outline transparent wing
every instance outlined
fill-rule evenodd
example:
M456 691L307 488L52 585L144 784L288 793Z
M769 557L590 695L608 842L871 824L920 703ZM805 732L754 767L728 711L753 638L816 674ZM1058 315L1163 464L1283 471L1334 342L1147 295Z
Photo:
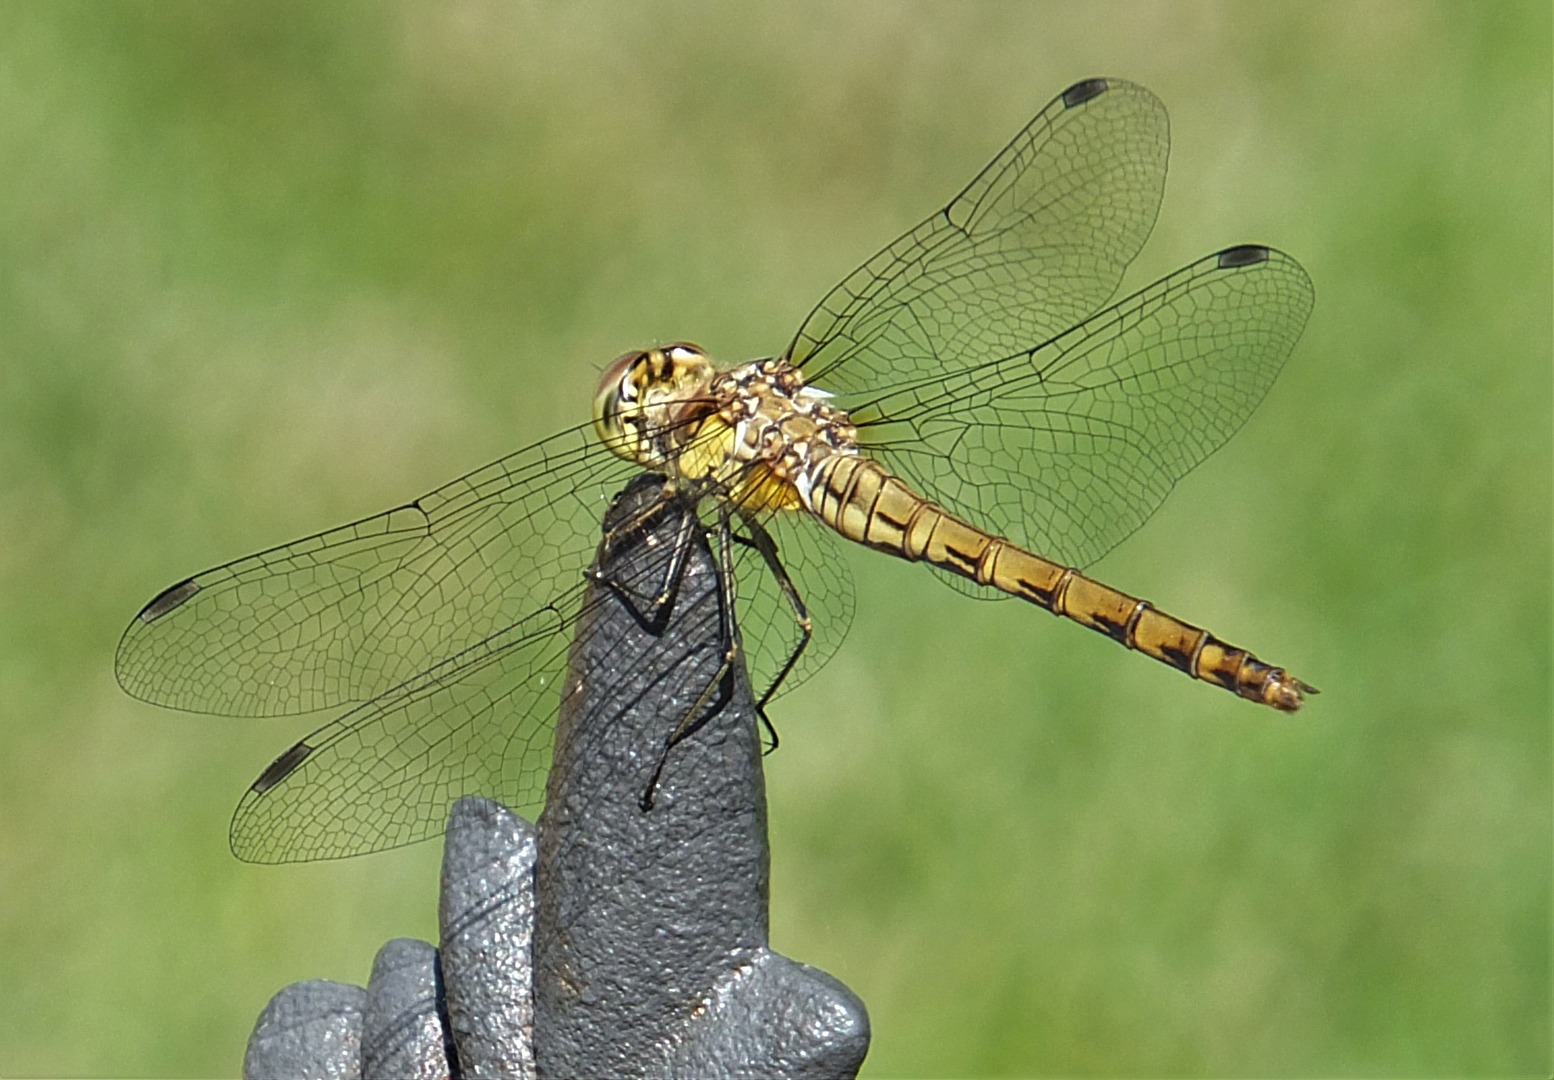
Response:
M854 586L839 536L799 511L781 511L763 515L760 521L775 542L780 562L812 619L812 639L776 692L776 697L797 687L828 662L849 630L854 609ZM795 611L760 554L746 545L735 544L734 558L739 626L746 653L751 685L758 698L770 688L801 639Z
M573 587L592 555L603 510L626 477L640 470L596 443L590 427L576 428L512 454L409 503L378 515L214 568L163 591L131 622L118 647L115 671L124 690L147 702L191 711L244 716L286 715L365 701L518 624Z
M630 602L608 587L588 588L580 574L560 596L520 621L320 727L277 758L243 796L231 824L232 851L245 861L270 863L339 858L406 845L441 833L451 804L463 795L478 794L497 799L517 811L532 814L542 805L558 709L582 686L566 682L576 637L602 608ZM676 611L674 634L633 646L617 642L603 660L616 675L649 663L669 679L685 651L715 635L716 603L688 612ZM672 544L641 545L627 538L636 550L629 560L633 577L621 585L644 598L653 595L668 576ZM612 678L611 672L572 671L575 679ZM589 536L597 545L598 527Z
M575 619L581 583L571 595L326 724L289 749L244 793L229 830L232 851L246 862L275 863L337 858L410 844L442 832L451 803L461 796L480 793L523 812L541 803L570 635L563 632Z
M400 846L440 833L452 800L481 793L522 811L540 806L570 644L587 603L582 572L592 559L607 504L639 469L592 442L591 430L580 428L522 450L398 509L213 569L166 590L142 609L120 643L117 668L121 683L138 697L170 706L240 715L276 715L364 700L285 751L244 794L229 833L234 853L251 862L287 862L340 857ZM802 587L835 611L816 616L823 629L794 682L840 642L852 611L847 571L822 554L828 540L814 524L789 512L770 524L786 557L791 551ZM796 624L765 566L738 562L739 626L754 646L755 679L770 682ZM640 562L643 604L667 581L670 545ZM645 656L611 658L618 670L660 659Z
M885 464L960 516L1052 558L1080 568L1092 563L1145 522L1179 479L1234 435L1262 400L1300 336L1315 300L1311 281L1296 260L1274 249L1248 245L1220 251L1171 274L1045 343L985 363L879 393L854 411L862 439Z
M952 202L867 261L821 301L800 328L786 354L812 382L839 394L870 393L884 387L975 366L1049 339L1093 313L1110 298L1153 227L1163 192L1169 141L1166 109L1150 91L1119 80L1093 79L1074 85L1048 105Z

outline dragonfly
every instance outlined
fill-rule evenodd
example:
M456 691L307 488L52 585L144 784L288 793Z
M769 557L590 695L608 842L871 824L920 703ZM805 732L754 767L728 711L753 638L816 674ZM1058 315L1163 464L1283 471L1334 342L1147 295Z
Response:
M761 708L821 667L846 633L855 602L841 547L847 541L919 563L973 596L1021 598L1202 681L1274 710L1293 713L1316 688L1254 655L1083 572L1147 521L1180 479L1226 442L1259 406L1299 339L1315 301L1311 280L1294 258L1260 243L1226 247L1117 300L1121 278L1152 230L1163 196L1170 134L1165 107L1149 90L1123 80L1093 77L1070 86L1042 109L956 197L851 272L811 310L782 354L722 368L700 347L682 342L624 353L602 374L590 421L526 447L396 508L198 573L158 593L132 620L116 651L116 677L134 698L176 709L252 718L344 709L279 756L242 796L229 831L233 852L244 861L281 862L343 857L407 844L440 833L448 806L460 795L485 794L523 811L540 804L557 711L569 690L568 641L591 604L612 593L590 578L600 523L612 494L646 470L663 482L645 514L604 536L605 548L644 526L654 506L678 508L687 527L662 553L663 587L637 599L650 612L671 605L691 528L716 547L730 603L728 662L746 663Z

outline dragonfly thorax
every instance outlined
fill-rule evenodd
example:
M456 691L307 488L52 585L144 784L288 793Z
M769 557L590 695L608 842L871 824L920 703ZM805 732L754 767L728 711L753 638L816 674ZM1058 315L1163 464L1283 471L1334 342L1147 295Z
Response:
M678 344L622 356L606 371L595 404L595 424L601 438L618 455L665 474L675 483L732 502L747 511L809 508L808 492L821 463L838 454L856 454L856 432L846 413L831 403L829 393L805 384L800 372L785 360L756 360L720 372L695 345Z

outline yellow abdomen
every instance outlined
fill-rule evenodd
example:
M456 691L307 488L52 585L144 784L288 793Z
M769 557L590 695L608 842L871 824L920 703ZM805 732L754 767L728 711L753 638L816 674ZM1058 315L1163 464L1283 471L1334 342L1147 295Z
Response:
M912 561L922 561L1035 604L1109 636L1120 643L1197 678L1283 711L1296 711L1315 688L1198 628L1132 597L969 524L922 497L871 459L849 454L829 457L816 468L809 489L809 510L847 538Z

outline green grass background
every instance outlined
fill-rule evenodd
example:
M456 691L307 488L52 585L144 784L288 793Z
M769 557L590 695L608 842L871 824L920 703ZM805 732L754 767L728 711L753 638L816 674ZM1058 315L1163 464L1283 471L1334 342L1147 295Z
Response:
M1097 573L1296 670L1324 692L1299 718L1270 716L1020 605L975 603L906 565L858 551L859 615L833 664L775 709L785 745L769 762L775 946L841 977L868 1002L875 1034L866 1074L1545 1075L1550 1069L1551 772L1551 16L1548 4L637 5L200 3L0 5L0 1074L206 1075L236 1072L249 1028L271 992L302 977L365 981L375 948L392 935L434 936L437 845L335 864L271 869L238 865L224 845L230 807L258 770L311 724L182 716L129 701L110 673L117 634L155 590L197 569L388 506L585 416L598 368L627 347L689 337L729 360L772 353L833 281L953 193L1053 94L1079 77L1111 73L1150 85L1172 110L1175 154L1161 219L1130 286L1235 241L1267 241L1298 255L1317 282L1318 307L1301 345L1258 416Z

